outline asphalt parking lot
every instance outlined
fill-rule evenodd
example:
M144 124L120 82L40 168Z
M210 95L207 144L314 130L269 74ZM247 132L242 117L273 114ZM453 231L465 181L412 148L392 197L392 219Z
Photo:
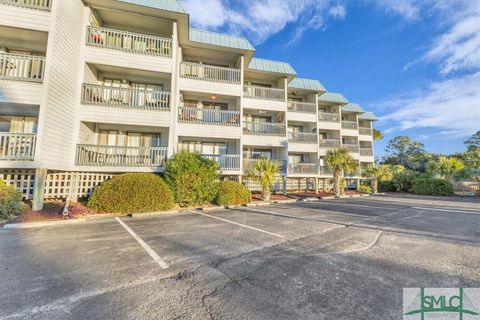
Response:
M228 209L206 213L191 211L181 213L137 218L109 218L93 220L80 224L20 230L0 230L0 319L383 319L402 319L402 287L480 287L480 204L477 199L454 199L387 196L379 196Z

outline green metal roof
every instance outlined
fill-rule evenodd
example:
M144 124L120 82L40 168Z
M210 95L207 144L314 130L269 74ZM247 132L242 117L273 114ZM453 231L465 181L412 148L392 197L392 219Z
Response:
M266 72L283 74L296 75L296 73L289 63L277 61L256 58L252 58L249 64L248 69L262 71Z
M348 112L363 113L365 112L361 107L360 105L352 103L348 103L348 104L341 107L341 111L344 112Z
M132 4L144 6L169 11L181 13L186 13L177 0L119 0L119 1Z
M189 37L191 42L197 42L212 45L219 46L236 49L255 51L255 49L246 38L234 36L226 34L200 30L192 28L190 28Z
M321 81L311 79L299 78L295 78L288 84L288 88L297 89L301 89L319 92L325 92L326 90L320 82Z
M319 96L318 100L321 101L326 102L330 102L342 104L348 104L348 100L342 95L343 94L330 92L326 92Z
M366 112L358 116L358 119L361 120L377 121L378 119L374 113L372 112Z

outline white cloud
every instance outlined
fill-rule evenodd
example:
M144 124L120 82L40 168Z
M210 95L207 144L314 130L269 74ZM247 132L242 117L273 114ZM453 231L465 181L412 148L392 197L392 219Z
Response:
M419 1L411 0L375 0L374 2L378 7L383 9L387 12L396 14L401 16L407 19L415 19L419 17L420 8ZM425 2L427 0L422 0Z
M251 0L247 1L241 0L183 0L182 5L187 11L191 13L190 17L192 25L199 28L211 30L224 30L232 33L245 35L256 44L262 43L270 36L282 30L290 23L295 23L295 30L291 42L301 37L304 31L308 29L318 29L324 27L327 16L333 19L343 19L346 15L346 8L340 4L332 4L330 0Z
M426 89L413 93L411 97L399 98L385 101L382 106L395 110L389 114L384 116L380 120L385 124L391 124L391 127L386 131L390 132L406 130L414 128L434 128L438 129L438 134L446 136L463 137L468 136L480 129L480 71L473 74L434 83Z

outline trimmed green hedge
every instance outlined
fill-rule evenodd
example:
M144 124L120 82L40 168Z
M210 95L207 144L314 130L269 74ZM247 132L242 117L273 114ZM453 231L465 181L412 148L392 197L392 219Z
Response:
M22 211L23 205L21 201L22 197L21 193L16 191L12 186L5 184L0 178L0 219L4 220L8 220L16 214Z
M220 205L240 205L250 203L252 199L251 192L242 184L238 182L232 181L222 181L219 185L219 190L218 195L216 199L216 203Z
M96 188L88 201L88 206L93 209L99 212L112 213L134 213L167 210L174 206L172 191L163 179L158 175L151 173L128 173L122 175L116 176L111 179L104 182Z
M209 204L213 202L218 193L219 171L220 167L214 160L207 159L196 153L191 153L183 151L176 154L165 163L165 177L167 182L170 186L174 194L175 201L181 206L191 206Z
M440 179L423 178L421 179L416 179L413 183L412 187L410 190L412 193L420 195L430 195L445 196L449 196L454 194L454 190L452 184L446 180Z

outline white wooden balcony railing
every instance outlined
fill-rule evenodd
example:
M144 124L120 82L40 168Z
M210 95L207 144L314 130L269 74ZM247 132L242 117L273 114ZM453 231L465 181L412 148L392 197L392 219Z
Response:
M201 155L205 158L210 159L218 163L222 171L240 171L241 167L240 164L241 160L239 154L203 154Z
M124 167L159 167L163 165L166 160L167 154L167 147L142 147L120 146L97 145L85 144L77 144L76 165L83 166L101 166Z
M213 125L234 126L240 126L240 112L238 111L223 110L207 109L194 108L186 107L179 107L179 116L178 121L184 123L192 123Z
M119 30L107 28L88 26L86 43L87 45L128 52L155 56L168 57L172 57L172 39L156 36Z
M314 103L303 102L289 101L288 104L288 111L292 112L309 113L315 114L316 112L316 104Z
M244 121L243 126L243 133L246 134L261 135L284 136L286 135L286 125L281 123L254 122Z
M241 70L236 68L223 67L219 66L198 63L186 62L180 62L180 77L184 78L200 80L215 82L237 84L241 84Z
M319 142L320 147L338 147L341 145L341 141L338 139L321 139L320 137Z
M294 143L316 143L317 141L317 134L315 133L295 132L288 132L288 141Z
M319 166L319 174L322 175L333 175L333 171L331 167L325 166Z
M372 133L372 132L371 128L365 127L359 127L359 134L364 135L371 135Z
M285 90L278 88L272 88L257 86L248 85L244 85L244 97L247 98L278 101L285 101Z
M36 138L36 134L24 133L12 133L0 132L0 160L23 161L33 161L35 154Z
M51 6L51 0L0 0L0 4L6 4L21 7L44 10L50 10Z
M358 145L350 144L343 144L343 148L344 146L349 152L354 153L359 153L359 147Z
M357 122L353 121L342 121L342 128L345 129L357 129L358 127L358 126Z
M318 116L319 120L319 121L328 122L340 122L340 114L338 113L331 113L319 112Z
M243 158L243 169L246 171L253 169L255 167L255 163L259 161L260 159ZM286 173L287 171L287 161L285 160L271 159L274 161L278 163L280 167L280 172L282 173Z
M369 148L360 148L360 155L363 156L373 156L373 149Z
M11 80L25 81L42 82L43 80L45 64L45 57L39 56L29 55L25 55L6 53L0 53L0 79Z
M290 174L313 174L317 175L318 173L318 164L316 163L289 163L288 168L289 175Z
M84 104L97 105L101 106L116 107L150 110L159 110L168 111L170 108L170 93L168 92L157 90L143 89L123 88L84 83L82 86L82 91L81 102Z

